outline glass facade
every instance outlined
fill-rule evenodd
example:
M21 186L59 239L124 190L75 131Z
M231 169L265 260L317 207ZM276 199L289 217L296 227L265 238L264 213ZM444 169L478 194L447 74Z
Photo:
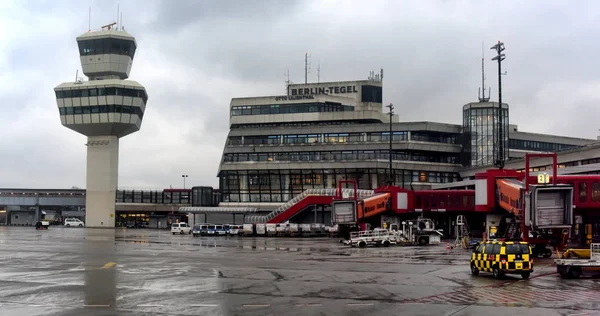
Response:
M69 98L92 97L100 96L99 97L111 95L121 96L136 97L140 97L146 104L148 97L144 90L116 87L101 87L97 88L79 89L65 90L61 90L55 91L56 99Z
M59 110L60 115L88 114L105 113L130 114L136 114L142 119L144 114L141 108L136 106L112 105L101 105L99 106L86 106L64 107L60 107Z
M230 136L228 140L228 145L272 145L281 143L286 144L318 143L320 142L331 143L374 142L389 142L390 132L368 132L366 133L351 133L297 134L275 135L247 136ZM448 133L428 132L412 132L409 138L409 132L405 131L397 131L392 134L393 141L407 141L407 140L437 143L455 144L457 140L457 135Z
M264 162L271 161L294 162L321 162L354 161L383 160L389 159L389 150L343 150L341 151L312 151L276 152L230 153L224 154L224 163L233 162ZM398 161L413 161L439 163L448 163L453 164L458 163L458 154L440 152L406 151L392 150L392 159Z
M319 103L313 102L311 103L281 104L263 105L241 106L233 106L231 109L231 116L271 114L286 114L320 112L332 112L355 111L353 106L342 105L341 103L329 103L331 102Z
M248 170L222 171L219 176L220 180L220 189L223 202L285 202L307 189L316 188L335 188L340 180L356 180L358 185L359 189L372 189L384 185L387 178L387 169L310 169L308 170ZM454 173L434 172L396 169L393 176L397 185L407 187L412 183L442 183L458 181L458 175Z
M80 55L81 56L104 54L113 54L129 56L133 59L136 51L136 46L133 40L128 40L113 38L102 38L104 39L79 40L78 43Z
M510 149L515 149L536 151L553 152L572 149L582 147L582 146L566 144L552 143L548 142L534 141L514 139L510 139L509 144Z
M498 132L497 128L499 117L499 109L491 104L488 108L479 104L467 105L463 108L463 131L466 136L464 145L465 151L469 154L468 165L473 166L478 166L493 165L496 159L498 150ZM509 121L508 117L509 113L507 105L502 110L503 120L502 124L504 133L504 154L505 160L508 160L509 136Z

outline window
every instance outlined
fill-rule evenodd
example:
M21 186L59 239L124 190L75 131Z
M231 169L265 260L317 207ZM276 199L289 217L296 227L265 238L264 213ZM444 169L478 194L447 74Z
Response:
M600 202L600 182L593 182L591 187L592 195L592 201L595 202Z
M579 182L578 186L579 194L579 202L587 202L587 183L585 182Z
M142 118L143 118L143 112L141 108L136 106L112 105L105 105L101 106L87 106L65 107L59 107L59 115L76 115L80 114L101 113L114 113L135 114Z
M529 246L524 244L510 244L506 245L506 254L529 254Z
M59 98L91 97L97 96L114 95L119 95L135 97L141 97L145 104L148 98L146 93L144 90L124 88L111 87L107 88L100 88L80 89L68 90L56 91L56 97Z
M260 115L277 114L300 113L322 112L341 111L354 111L354 107L340 104L332 104L328 102L323 103L306 103L284 104L255 105L249 106L233 106L231 109L231 116L250 115Z
M135 54L136 47L133 41L129 40L113 38L105 38L101 39L87 39L78 41L79 50L81 56L104 54L111 54L124 55L133 58Z

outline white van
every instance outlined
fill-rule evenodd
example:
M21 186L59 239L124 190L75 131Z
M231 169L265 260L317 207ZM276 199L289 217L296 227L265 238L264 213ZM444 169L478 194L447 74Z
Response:
M191 227L186 223L173 223L171 227L171 230L172 234L177 234L175 233L184 234L191 234Z
M76 218L66 218L64 222L64 226L69 227L84 227L85 225L86 224L82 221Z

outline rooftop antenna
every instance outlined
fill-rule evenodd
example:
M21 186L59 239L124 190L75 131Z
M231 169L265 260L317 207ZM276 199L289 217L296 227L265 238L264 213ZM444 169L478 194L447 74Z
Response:
M123 25L122 21L123 23L122 11L120 14L120 28L122 31L123 27ZM119 28L116 29L119 30Z
M117 26L116 24L117 31L119 28L119 17L120 5L118 2L117 13L117 17L116 22L117 20Z
M91 30L91 5L89 8L89 12L88 27L88 32L92 31Z
M310 73L310 59L311 55L307 54L309 53L307 51L305 54L305 84L307 84L308 78L308 73Z
M318 62L317 77L317 83L320 83L320 61Z
M380 80L383 81L383 77L384 73L383 68L380 68Z
M489 88L489 92L487 97L486 98L485 92L486 88L485 86L485 82L486 76L485 78L484 58L484 48L483 46L484 44L482 40L482 57L481 61L482 65L481 64L482 70L482 85L478 90L478 97L480 102L489 102L491 94L491 87Z
M288 68L286 73L283 74L287 77L285 78L287 78L285 82L286 84L286 93L289 97L290 92L289 94L289 85L291 84L290 77L289 68Z

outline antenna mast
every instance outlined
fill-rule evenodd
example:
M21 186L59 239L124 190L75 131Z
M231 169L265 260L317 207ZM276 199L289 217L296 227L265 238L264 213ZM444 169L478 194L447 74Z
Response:
M305 53L305 84L307 84L308 78L308 74L310 71L311 66L310 65L310 57L311 57L308 53Z
M119 28L119 20L120 4L118 4L117 11L117 17L116 22L117 20L116 27L118 31Z
M91 30L91 5L89 8L89 12L88 27L88 32L92 31Z
M317 75L317 83L320 83L320 60L318 63L318 67L317 72L318 72Z
M481 63L482 81L482 85L479 89L478 93L478 97L480 102L489 102L491 94L491 87L489 88L489 92L487 97L486 98L485 92L486 88L485 85L485 81L486 77L485 76L484 59L484 55L483 40L482 43L482 56Z
M286 84L286 94L288 97L290 93L289 92L289 85L291 84L290 77L289 68L288 68L286 73L283 74L287 77L285 78L287 78L285 82Z

